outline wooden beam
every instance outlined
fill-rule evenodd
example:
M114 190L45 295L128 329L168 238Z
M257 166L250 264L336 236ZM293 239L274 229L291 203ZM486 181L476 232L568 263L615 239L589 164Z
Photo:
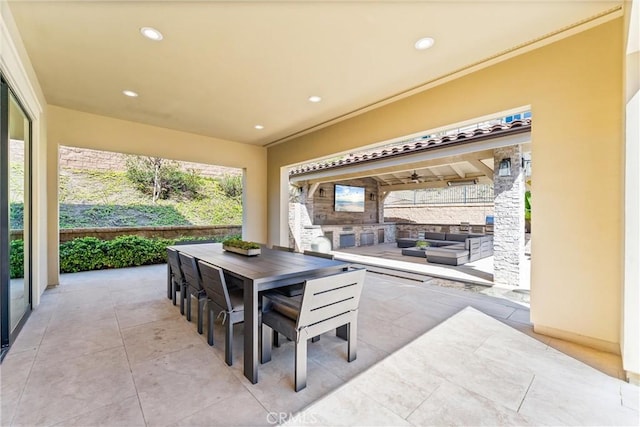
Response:
M321 183L313 183L309 185L308 186L307 197L308 199L312 199L314 194L318 188L320 184Z
M469 158L465 161L467 161L474 167L479 170L483 174L489 178L489 179L493 180L494 173L493 169L492 169L476 158Z
M465 172L456 164L450 164L449 166L453 169L460 178L465 178L466 176Z

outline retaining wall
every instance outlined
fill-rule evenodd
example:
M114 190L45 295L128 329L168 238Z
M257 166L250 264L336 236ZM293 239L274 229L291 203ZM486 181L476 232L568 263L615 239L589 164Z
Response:
M65 229L60 229L60 242L70 241L76 238L87 237L95 237L104 240L111 240L120 236L133 235L151 238L165 238L170 239L182 237L213 237L222 238L231 235L241 235L243 228L239 225L218 225L216 226L174 226L152 227L122 227L100 228L87 228ZM13 230L10 234L10 239L22 239L23 235L22 230Z

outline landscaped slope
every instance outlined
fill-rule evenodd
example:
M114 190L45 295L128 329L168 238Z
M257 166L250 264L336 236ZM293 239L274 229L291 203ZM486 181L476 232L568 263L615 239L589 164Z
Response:
M60 228L95 227L186 225L223 225L240 224L242 220L241 197L229 197L215 178L199 177L202 185L199 197L192 200L179 196L157 201L153 203L150 196L140 193L128 179L125 172L105 172L85 170L66 170L60 172Z

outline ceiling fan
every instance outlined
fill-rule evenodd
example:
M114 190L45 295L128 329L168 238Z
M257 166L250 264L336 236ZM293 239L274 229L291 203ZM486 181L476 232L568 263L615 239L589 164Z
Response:
M421 176L417 174L415 170L414 170L413 174L410 176L410 180L414 183L419 183L421 182L420 177Z

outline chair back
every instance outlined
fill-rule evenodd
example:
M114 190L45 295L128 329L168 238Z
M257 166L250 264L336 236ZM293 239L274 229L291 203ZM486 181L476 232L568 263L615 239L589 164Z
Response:
M357 310L364 281L366 269L356 269L345 272L309 280L305 282L301 305L296 327L298 330L310 326L315 326L324 321L328 321Z
M168 263L171 275L174 281L180 284L184 283L184 276L180 265L180 261L179 256L177 251L173 249L167 248L167 253Z
M198 263L202 279L202 285L207 295L207 297L220 307L229 312L233 311L233 307L231 303L225 278L222 270L212 265L200 260Z
M320 257L333 260L334 259L334 255L333 254L320 252L308 250L304 250L304 255L314 256L316 257Z
M178 252L180 261L180 264L185 280L188 284L190 286L199 291L202 290L201 280L195 258L182 252Z
M272 245L272 249L277 250L289 252L294 252L294 248L282 246L276 245Z

